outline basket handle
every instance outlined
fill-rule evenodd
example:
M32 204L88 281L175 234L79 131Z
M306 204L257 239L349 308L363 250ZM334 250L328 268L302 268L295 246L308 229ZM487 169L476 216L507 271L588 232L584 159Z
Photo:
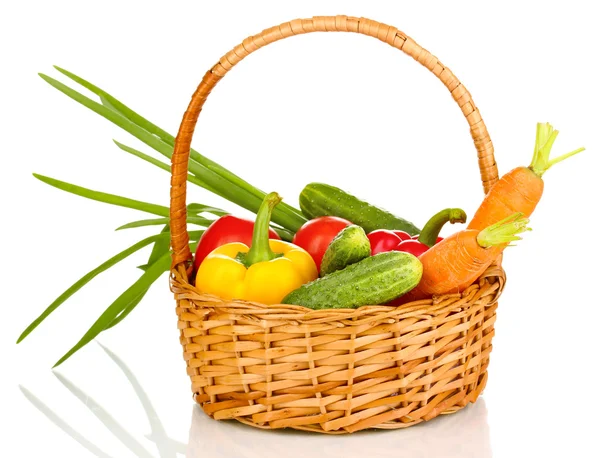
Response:
M188 163L193 133L201 110L208 96L220 79L224 77L229 70L251 53L268 44L292 36L307 33L337 31L358 33L374 37L402 51L412 57L432 72L446 86L461 109L470 127L471 135L478 153L478 160L483 188L486 193L499 178L492 143L483 120L468 91L450 70L446 67L434 56L402 32L391 26L370 19L341 16L322 16L309 19L298 19L267 29L256 35L249 37L222 57L205 75L192 97L191 101L183 117L175 143L172 158L172 167L170 211L171 244L173 249L172 268L192 260L186 222L186 184L188 172Z

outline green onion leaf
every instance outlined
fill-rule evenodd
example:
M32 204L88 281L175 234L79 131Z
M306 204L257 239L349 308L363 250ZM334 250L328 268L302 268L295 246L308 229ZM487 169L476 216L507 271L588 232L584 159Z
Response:
M74 346L52 367L57 367L65 361L76 352L91 341L112 323L131 303L135 301L140 294L145 291L165 272L170 268L171 262L171 257L170 253L165 253L161 258L152 265L141 275L139 279L135 282L114 301L102 314L84 335L75 346Z
M132 300L120 314L110 323L108 324L104 330L107 330L115 326L120 323L123 319L127 317L130 312L138 305L145 296L148 291L148 289L141 292L136 298ZM147 271L147 268L142 270Z
M122 150L137 157L162 169L170 173L171 173L171 166L159 160L137 150L133 148L123 144L115 140L112 141ZM194 175L188 173L187 180L188 181L200 187L205 187L203 182Z
M134 228L157 225L168 224L169 222L169 218L158 218L154 219L148 219L140 220L128 223L117 228L116 231L120 230ZM194 224L203 227L208 227L214 220L209 219L197 216L188 216L187 221L190 224Z
M150 255L148 259L147 263L142 270L145 271L161 257L162 257L164 253L168 252L170 247L170 241L168 238L163 240L158 240L154 245ZM166 233L170 234L170 229L168 221L160 233Z
M112 194L96 191L59 180L34 173L33 176L41 181L64 191L68 192L93 200L123 207L130 208L166 217L169 217L169 208L164 206L159 205L136 200Z
M69 298L98 275L134 253L154 242L165 242L168 250L170 234L168 231L148 237L140 241L109 259L91 271L86 274L73 284L56 299L22 332L17 341L18 344L24 339L57 308ZM203 231L190 231L190 239L195 241L202 235Z
M229 214L227 211L214 207L202 204L194 203L190 203L187 207L189 213L197 215L203 213L209 213L213 214L217 216L223 216Z
M105 104L101 104L89 98L47 75L39 74L42 78L56 89L122 128L160 153L167 157L171 158L174 141L174 137L147 120L101 89L68 71L55 67L60 72L88 89L100 97ZM189 165L190 172L199 179L202 187L238 205L251 211L256 212L266 194L223 167L192 149L190 153L191 159ZM273 221L291 231L295 231L307 220L300 211L283 202L273 213Z
M138 242L114 256L83 276L66 290L45 309L42 314L35 319L22 333L18 339L17 344L25 338L56 309L69 298L98 275L139 250L152 243L162 239L166 240L168 245L169 238L169 234L165 233L148 237Z

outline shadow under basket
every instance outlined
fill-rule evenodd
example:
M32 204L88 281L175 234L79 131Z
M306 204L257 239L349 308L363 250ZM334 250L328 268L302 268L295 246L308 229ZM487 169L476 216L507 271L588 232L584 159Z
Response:
M463 293L412 302L396 307L376 305L350 309L313 310L296 305L266 305L243 301L226 301L199 291L189 279L193 276L186 221L186 183L191 141L196 123L205 100L218 81L236 64L250 53L270 43L290 36L319 31L339 31L360 33L374 37L408 54L436 75L450 91L469 124L477 152L484 193L499 179L492 144L483 121L469 93L447 67L396 28L363 18L334 16L294 20L266 30L243 41L207 72L195 93L182 121L172 157L171 208L171 233L173 252L171 287L177 302L178 327L195 399L207 414L217 420L234 419L263 429L290 428L333 434L349 433L369 428L392 429L408 427L444 414L452 413L477 399L485 386L498 299L506 281L499 260Z

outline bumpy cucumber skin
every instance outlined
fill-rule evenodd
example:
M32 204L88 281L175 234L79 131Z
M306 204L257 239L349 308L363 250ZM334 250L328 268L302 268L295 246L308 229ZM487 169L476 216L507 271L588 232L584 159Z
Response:
M299 202L301 210L307 218L311 219L321 216L337 216L348 220L357 225L361 226L367 233L379 229L402 230L412 235L420 234L420 229L410 222L394 215L387 211L372 205L336 187L321 183L309 183L300 194Z
M352 225L343 229L330 243L323 257L321 267L321 276L325 276L362 260L370 256L371 252L370 242L363 228L356 225Z
M418 285L422 275L423 269L421 262L416 257L409 253L392 251L378 254L362 260L343 269L304 285L290 293L283 299L282 303L300 305L316 310L335 308L355 308L365 305L374 305L386 303L408 292Z

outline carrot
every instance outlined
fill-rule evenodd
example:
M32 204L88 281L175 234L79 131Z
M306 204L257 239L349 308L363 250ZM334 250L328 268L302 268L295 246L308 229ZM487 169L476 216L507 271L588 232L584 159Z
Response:
M438 295L461 292L473 283L498 256L501 252L510 242L521 239L517 234L530 229L526 226L529 220L521 213L514 214L482 230L467 229L456 233L446 238L421 255L419 259L423 265L423 273L419 285L406 295L401 298L401 303L427 298Z
M531 216L542 196L544 185L542 175L552 166L584 150L584 148L580 148L571 152L550 160L550 152L558 133L549 123L537 123L536 140L533 159L529 167L518 167L505 174L489 191L467 228L481 230L496 222L501 220L516 212L520 212L526 217Z

